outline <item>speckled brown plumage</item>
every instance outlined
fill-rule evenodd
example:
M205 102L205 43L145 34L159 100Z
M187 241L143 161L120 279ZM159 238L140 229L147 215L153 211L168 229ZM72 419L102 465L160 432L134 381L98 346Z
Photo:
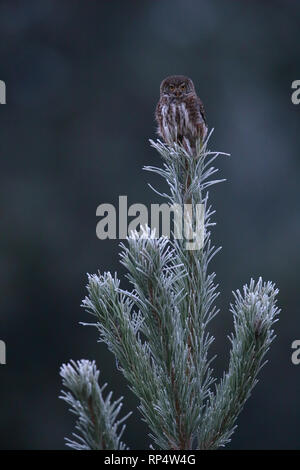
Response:
M199 139L203 140L207 132L206 121L203 104L197 95L192 80L185 76L177 75L165 78L162 82L160 88L160 98L156 108L156 113L155 115L158 126L158 133L167 144L171 144L175 142L181 143L187 150L194 154L196 149L196 141Z

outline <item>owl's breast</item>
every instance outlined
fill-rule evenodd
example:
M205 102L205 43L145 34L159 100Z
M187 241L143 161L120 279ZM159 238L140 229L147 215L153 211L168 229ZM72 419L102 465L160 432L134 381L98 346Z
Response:
M186 105L183 101L172 101L163 104L161 109L162 125L165 137L170 141L176 141L182 137L194 134L194 127L189 115L188 109Z

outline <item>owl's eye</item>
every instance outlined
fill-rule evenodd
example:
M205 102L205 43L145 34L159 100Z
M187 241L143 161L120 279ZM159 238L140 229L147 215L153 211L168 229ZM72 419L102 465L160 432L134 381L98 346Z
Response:
M175 88L174 85L170 84L172 85L169 85L169 91L172 92L173 92Z
M186 92L186 85L185 84L181 84L180 86L180 90L184 92L185 90Z

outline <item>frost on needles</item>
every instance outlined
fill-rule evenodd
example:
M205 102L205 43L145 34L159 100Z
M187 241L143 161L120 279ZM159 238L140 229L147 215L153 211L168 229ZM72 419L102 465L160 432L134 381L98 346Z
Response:
M87 288L88 294L82 305L95 319L94 324L99 332L100 339L113 354L132 391L140 400L139 409L150 430L150 437L154 448L174 450L214 449L227 445L235 429L237 418L257 381L258 374L265 362L265 356L275 336L273 330L279 311L276 305L277 290L272 282L265 282L260 278L234 293L234 302L230 307L233 317L234 330L230 338L231 348L228 369L218 383L213 376L209 348L214 339L208 331L209 322L218 314L215 304L218 293L214 273L209 272L209 263L218 250L210 242L210 229L214 224L211 219L214 212L209 204L207 188L221 181L211 178L217 170L211 165L221 152L212 152L208 149L209 135L204 143L199 142L196 159L178 144L166 145L159 141L149 141L162 157L163 166L144 168L163 177L169 186L169 193L161 195L171 204L204 204L204 246L198 250L186 250L184 239L163 237L155 238L149 227L144 227L141 233L132 232L126 243L121 243L121 263L126 267L132 291L123 290L116 274L108 273L89 275ZM126 449L120 439L125 426L118 427L127 417L118 419L122 400L112 401L111 392L104 398L102 389L98 384L99 373L94 362L86 361L72 362L61 367L62 384L68 389L62 396L77 417L77 432L67 444L76 449Z

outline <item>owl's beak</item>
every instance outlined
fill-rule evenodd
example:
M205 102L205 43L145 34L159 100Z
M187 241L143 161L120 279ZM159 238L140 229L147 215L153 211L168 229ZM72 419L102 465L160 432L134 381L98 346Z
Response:
M178 97L182 94L181 93L180 90L176 90L175 94L177 98Z

